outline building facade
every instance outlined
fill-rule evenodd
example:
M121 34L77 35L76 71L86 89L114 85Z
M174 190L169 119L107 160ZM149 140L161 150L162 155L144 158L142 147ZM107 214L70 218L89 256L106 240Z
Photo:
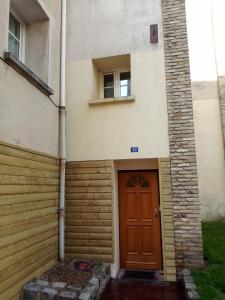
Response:
M52 102L59 105L60 56L61 0L45 1L29 0L29 6L26 1L2 0L0 4L0 101L1 105L0 120L0 247L0 272L1 276L0 289L0 299L19 299L21 287L32 278L41 274L53 265L58 260L58 213L59 183L58 136L59 126L58 109Z
M165 280L176 281L182 268L203 268L201 221L225 217L225 190L224 139L225 117L224 106L225 92L224 43L220 33L224 24L222 0L191 0L116 0L67 0L67 33L66 90L67 140L65 236L65 256L92 259L111 263L112 276L115 277L119 269L160 270ZM18 297L22 285L33 277L39 275L54 264L58 256L58 211L60 158L59 145L61 0L31 0L28 7L25 0L2 0L0 6L0 90L0 204L1 208L0 229L0 298L9 299ZM201 23L199 21L199 7L203 7Z

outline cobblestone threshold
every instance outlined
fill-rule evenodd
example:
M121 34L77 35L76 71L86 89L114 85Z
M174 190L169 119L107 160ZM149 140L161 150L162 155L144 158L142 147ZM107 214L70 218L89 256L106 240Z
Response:
M191 274L191 271L187 269L182 270L183 278L185 289L187 300L196 300L200 299L199 295L197 291L197 288L194 282L194 280Z
M46 280L42 280L38 278L35 278L26 284L22 287L21 298L23 300L100 300L101 295L110 279L110 265L102 263L103 264L98 265L94 271L92 277L88 283L82 286L74 285L69 284L64 282L50 282Z

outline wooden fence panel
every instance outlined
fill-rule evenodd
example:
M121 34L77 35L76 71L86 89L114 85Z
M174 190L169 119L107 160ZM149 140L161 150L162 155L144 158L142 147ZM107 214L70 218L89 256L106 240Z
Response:
M113 262L112 236L112 170L111 161L88 161L86 162L68 162L66 168L66 236L65 240L66 246L66 255L71 257L96 260L100 261Z
M34 277L42 273L54 264L58 256L58 215L59 183L59 162L57 158L4 143L0 141L0 279L0 299L19 299L20 292L22 285Z

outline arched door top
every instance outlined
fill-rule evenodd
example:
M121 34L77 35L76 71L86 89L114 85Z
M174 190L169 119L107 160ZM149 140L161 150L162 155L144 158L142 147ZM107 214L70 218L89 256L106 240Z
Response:
M128 188L141 188L139 187L146 188L150 188L150 184L147 178L140 174L136 174L138 175L132 175L128 180L126 186Z

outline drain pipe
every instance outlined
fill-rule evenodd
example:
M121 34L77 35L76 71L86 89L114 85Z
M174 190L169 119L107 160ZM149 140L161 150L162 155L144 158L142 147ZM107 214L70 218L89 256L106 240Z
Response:
M60 90L60 145L60 156L61 160L60 167L60 190L59 213L59 258L61 262L64 262L65 254L64 243L65 245L65 178L66 156L66 29L67 9L66 4L67 6L67 0L62 0L61 5L61 70L60 79L61 83Z

